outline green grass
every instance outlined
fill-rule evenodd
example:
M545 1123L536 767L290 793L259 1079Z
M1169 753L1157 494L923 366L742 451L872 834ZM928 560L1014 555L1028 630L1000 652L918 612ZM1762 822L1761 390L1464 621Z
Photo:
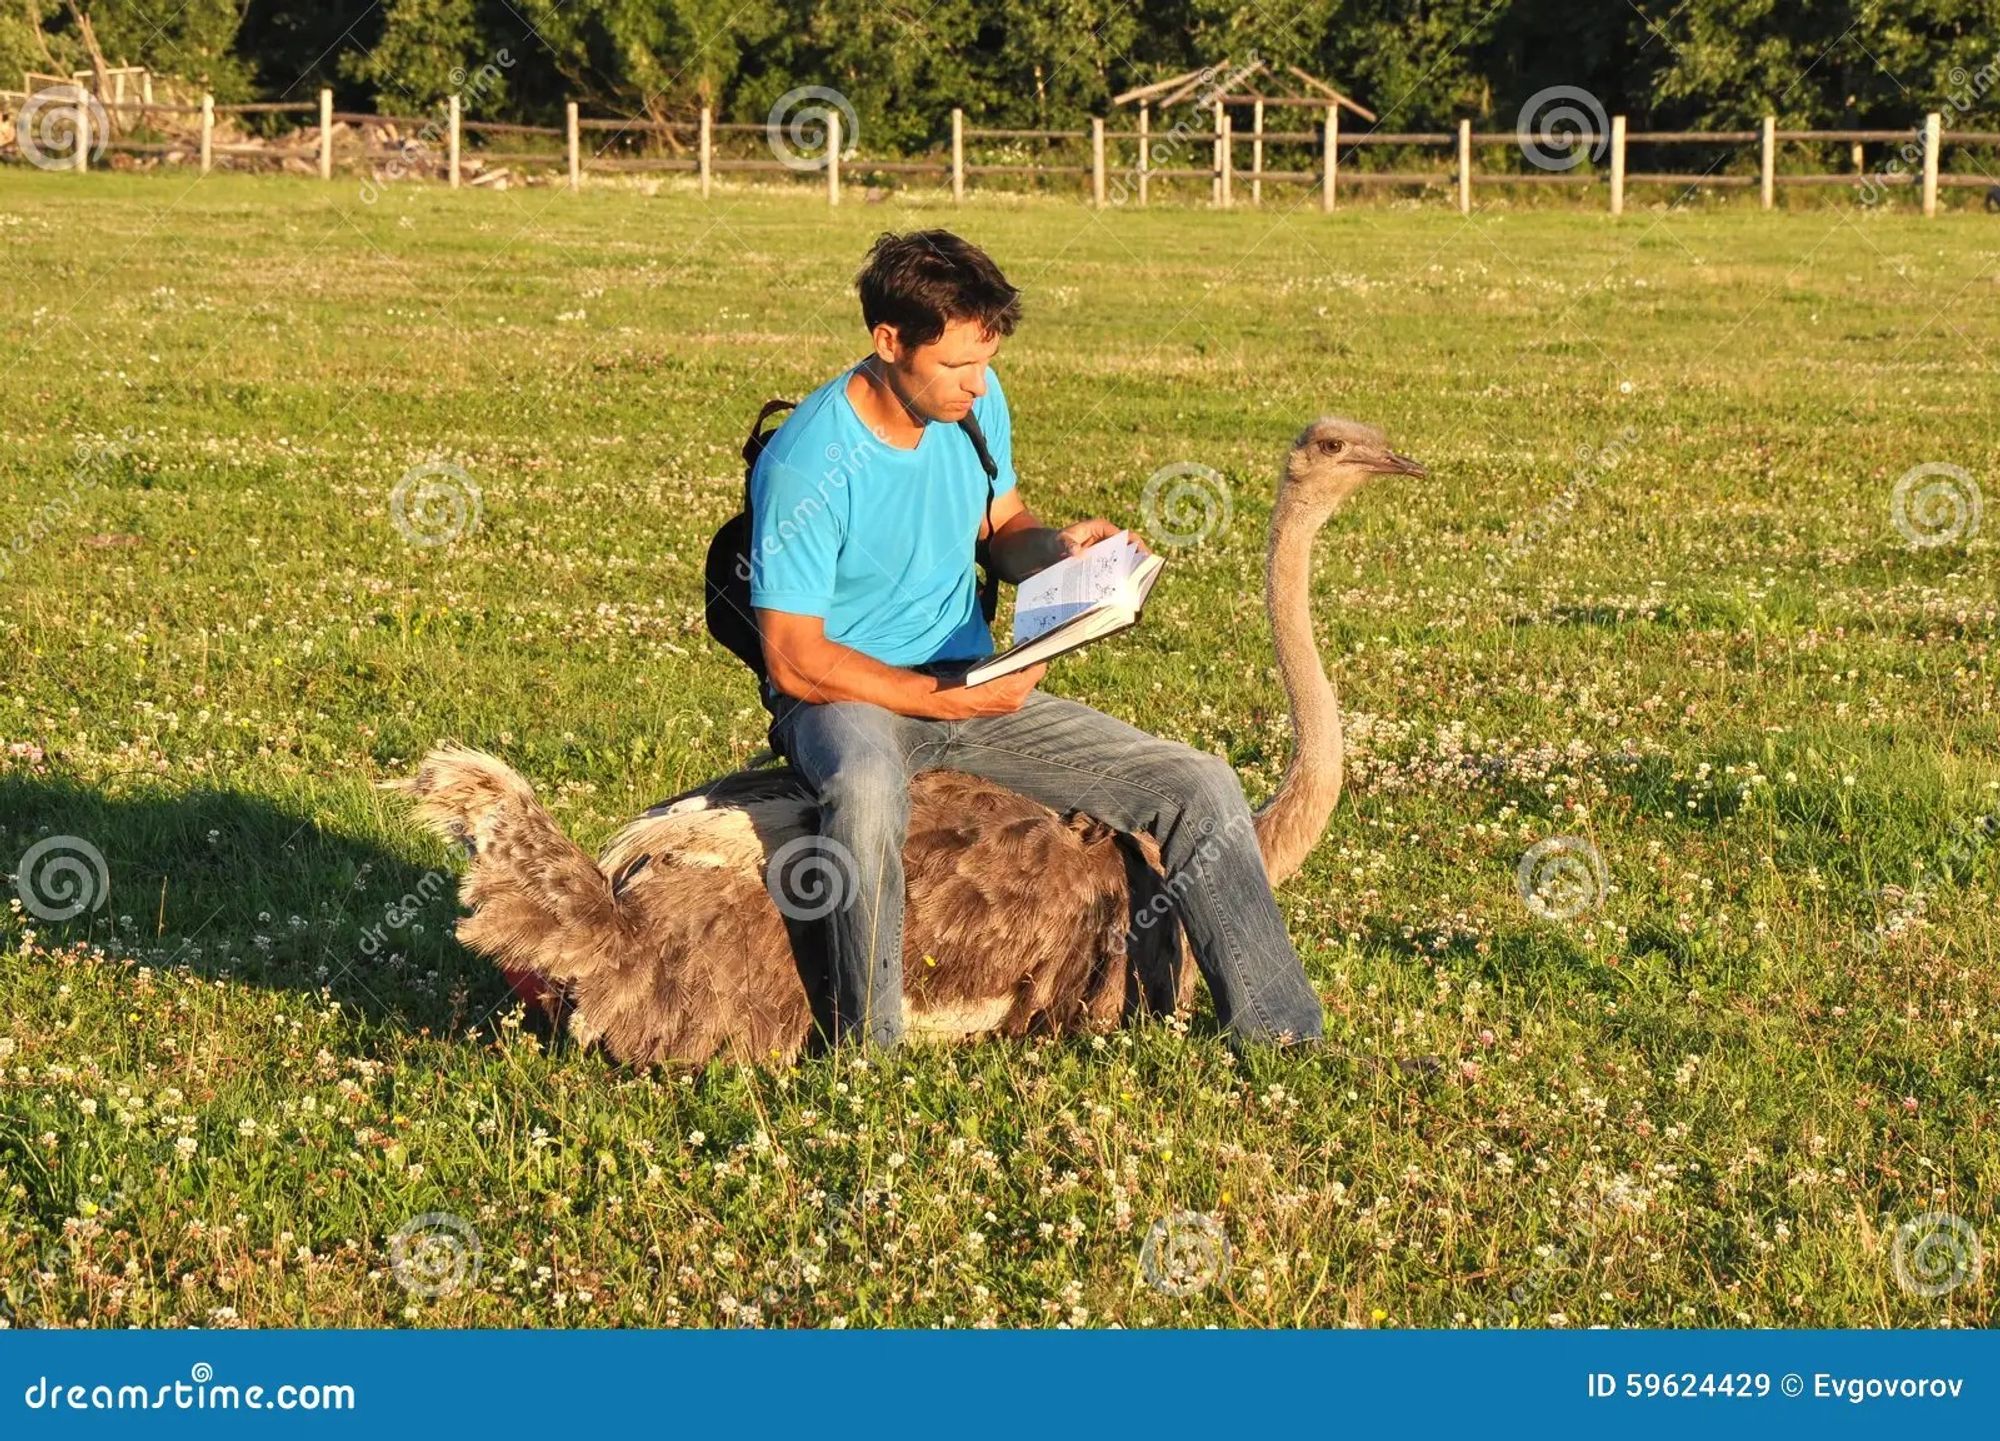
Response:
M1991 339L2000 329L2000 224L1982 216L1640 209L1622 219L1544 209L1093 213L1061 201L821 206L806 196L388 190L373 206L309 180L0 174L7 405L0 412L0 567L0 868L52 835L86 838L106 857L108 903L65 923L0 919L0 1303L14 1324L1993 1325L1996 1267L1935 1298L1897 1284L1890 1243L1903 1220L1951 1211L1995 1243L1999 848L1963 840L2000 802L1994 521L1948 545L1912 549L1889 518L1897 477L1927 461L1960 465L2000 500ZM1320 542L1317 633L1351 719L1351 789L1282 905L1340 1050L1234 1062L1208 1016L1091 1041L912 1052L874 1070L824 1058L787 1073L634 1074L523 1029L495 974L452 942L449 858L372 785L449 735L508 756L587 845L654 800L742 762L764 739L753 692L699 626L700 549L739 496L738 444L761 399L807 389L860 351L850 276L875 231L935 221L984 242L1028 292L1029 320L1002 352L1026 496L1046 517L1137 516L1145 478L1175 461L1222 472L1230 514L1177 557L1141 629L1057 666L1047 687L1234 759L1253 803L1276 784L1286 727L1259 599L1263 527L1283 446L1324 410L1381 423L1433 476L1367 490ZM389 517L397 478L426 460L462 465L482 495L478 527L447 546L409 545ZM1601 906L1540 920L1515 888L1522 853L1552 836L1588 836L1611 882ZM1149 1285L1140 1254L1154 1224L1192 1210L1227 1232L1227 1274L1182 1296ZM389 1236L432 1212L477 1230L478 1273L432 1297L398 1283ZM1429 1077L1384 1062L1442 1057Z

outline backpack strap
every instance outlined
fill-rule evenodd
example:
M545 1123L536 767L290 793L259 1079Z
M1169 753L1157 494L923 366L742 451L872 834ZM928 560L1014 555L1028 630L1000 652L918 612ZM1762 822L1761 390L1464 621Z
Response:
M796 401L780 398L774 398L766 401L756 417L741 452L745 465L745 490L744 511L750 509L750 485L751 475L757 461L766 447L773 432L767 431L766 424L774 415L795 407Z
M766 423L773 415L796 406L796 401L780 398L774 398L766 401L758 413L742 451L742 457L746 464L754 464L768 442L769 434L765 429Z
M978 593L980 608L989 626L997 613L999 575L990 553L991 538L991 506L995 497L998 468L991 454L981 427L973 414L969 411L957 424L972 444L986 477L987 486L984 516L988 531L987 539L975 545L975 558L983 545L986 550Z

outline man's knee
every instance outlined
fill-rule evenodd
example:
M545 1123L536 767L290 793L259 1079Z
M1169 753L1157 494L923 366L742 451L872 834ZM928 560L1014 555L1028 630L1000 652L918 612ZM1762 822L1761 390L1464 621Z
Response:
M1207 829L1224 826L1247 811L1247 804L1235 768L1224 758L1186 746L1176 746L1166 769L1167 786L1182 812Z
M1177 744L1164 763L1170 793L1187 811L1225 811L1242 804L1245 789L1236 777L1236 768L1217 755Z

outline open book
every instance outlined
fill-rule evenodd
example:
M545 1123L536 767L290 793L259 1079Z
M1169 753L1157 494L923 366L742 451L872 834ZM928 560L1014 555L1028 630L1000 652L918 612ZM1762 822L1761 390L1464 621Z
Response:
M964 684L974 685L1017 671L1131 627L1137 622L1145 600L1165 563L1161 557L1142 553L1127 531L1122 530L1026 579L1017 589L1012 647L973 666L964 676Z

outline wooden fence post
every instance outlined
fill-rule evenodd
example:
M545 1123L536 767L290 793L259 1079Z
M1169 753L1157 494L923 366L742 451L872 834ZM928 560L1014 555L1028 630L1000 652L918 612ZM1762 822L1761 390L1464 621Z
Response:
M712 108L704 104L700 110L698 167L700 196L707 200L711 195L713 146L712 135Z
M569 187L573 193L580 189L581 169L579 108L576 101L568 101L566 105L566 141Z
M1143 207L1147 204L1149 195L1150 143L1150 106L1142 103L1138 110L1137 169L1138 204Z
M1761 208L1768 210L1774 209L1775 191L1775 116L1768 115L1762 118L1760 137L1760 186Z
M951 117L951 181L952 197L955 204L963 203L965 187L964 134L963 109L954 107Z
M1924 125L1924 149L1922 185L1923 213L1926 218L1934 218L1937 208L1941 138L1941 113L1931 112L1926 115Z
M1226 111L1222 114L1219 141L1221 165L1219 178L1221 205L1225 209L1233 207L1232 177L1233 173L1233 130L1231 118Z
M1092 193L1094 208L1103 209L1106 202L1106 168L1105 123L1103 117L1091 117L1092 166Z
M1458 203L1461 214L1469 214L1471 207L1471 191L1472 187L1471 170L1472 157L1471 144L1471 122L1462 118L1458 123L1457 141L1458 171Z
M1323 129L1323 159L1321 205L1323 213L1331 213L1335 209L1339 138L1338 106L1329 106L1326 112Z
M78 86L76 93L77 97L74 108L75 141L76 146L72 164L74 170L79 173L87 173L91 140L89 106L90 94Z
M1614 216L1622 215L1624 207L1626 168L1626 141L1627 119L1623 114L1611 117L1610 164L1610 213Z
M1263 142L1265 103L1260 97L1253 102L1252 160L1252 206L1261 206L1261 178L1263 169L1264 147Z
M333 96L330 88L322 87L319 93L319 175L324 182L332 179L332 130Z
M827 198L830 207L838 206L840 197L840 156L842 139L840 110L833 108L827 116Z
M454 94L447 98L447 167L449 188L459 188L461 179L461 122L460 97Z
M209 93L204 93L201 100L199 155L199 168L202 175L211 173L213 159L213 140L215 116L214 97Z
M1211 194L1211 205L1220 206L1222 199L1223 152L1224 110L1222 103L1218 99L1213 106L1213 124Z

